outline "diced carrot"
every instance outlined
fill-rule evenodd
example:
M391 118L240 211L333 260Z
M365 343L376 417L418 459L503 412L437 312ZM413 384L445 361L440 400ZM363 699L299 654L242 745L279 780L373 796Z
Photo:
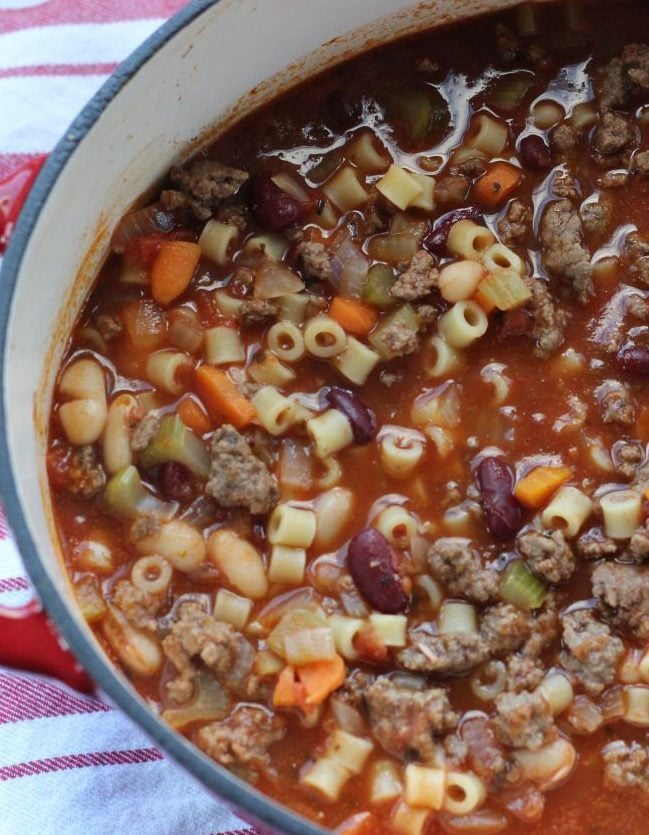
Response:
M514 492L517 499L523 504L531 508L541 508L555 491L573 475L569 467L553 467L541 466L535 468L517 483Z
M357 336L365 336L373 329L377 322L378 315L375 309L358 301L337 296L332 299L329 309L329 315L347 332Z
M473 193L476 202L489 209L494 210L503 205L520 183L522 176L521 169L511 164L504 162L494 162L488 166L487 170L475 183Z
M256 417L256 410L250 401L240 393L236 386L223 371L212 366L204 365L197 369L195 377L198 393L210 416L215 419L225 419L238 429L245 427L254 421Z
M649 501L649 488L646 488L643 494L645 500Z
M346 670L345 664L341 656L337 654L333 659L311 662L299 667L298 674L301 683L305 689L306 694L305 705L310 706L322 703L328 695L340 687L345 680Z
M297 680L295 667L288 665L280 672L273 694L273 705L276 707L301 707L305 705L306 693L304 685Z
M165 315L161 308L151 300L142 299L128 302L120 308L120 316L124 329L124 333L133 352L151 353L165 344L167 327Z
M192 397L184 397L179 403L176 412L188 428L192 429L197 435L202 435L210 432L213 427L212 423L206 413Z
M376 817L369 812L362 812L354 815L341 823L334 831L336 835L373 835L379 828L379 823Z
M483 310L487 314L491 313L495 308L494 303L481 291L479 285L472 298Z
M198 244L186 241L163 241L151 269L151 293L156 302L163 305L168 305L180 296L188 287L192 279L199 261L201 250Z

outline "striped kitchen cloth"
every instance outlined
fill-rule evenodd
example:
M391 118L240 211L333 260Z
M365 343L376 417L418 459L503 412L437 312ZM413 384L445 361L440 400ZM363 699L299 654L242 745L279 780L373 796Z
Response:
M37 601L4 518L0 510L0 796L2 800L1 835L89 835L256 835L256 831L239 819L159 751L131 721L99 697L81 693L92 686L74 660L58 642ZM11 198L24 193L24 178L56 143L76 114L122 60L182 4L179 0L0 0L0 241L10 229Z

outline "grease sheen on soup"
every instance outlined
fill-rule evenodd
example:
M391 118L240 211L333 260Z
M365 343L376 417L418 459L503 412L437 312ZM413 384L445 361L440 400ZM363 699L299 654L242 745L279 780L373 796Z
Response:
M298 812L344 833L643 833L649 805L649 469L645 452L649 433L649 45L649 15L641 3L575 4L546 8L527 4L516 11L426 33L368 53L315 78L236 125L193 160L172 169L154 198L123 218L113 234L112 250L71 338L53 404L48 460L54 509L66 565L83 613L109 654L162 717L213 758Z

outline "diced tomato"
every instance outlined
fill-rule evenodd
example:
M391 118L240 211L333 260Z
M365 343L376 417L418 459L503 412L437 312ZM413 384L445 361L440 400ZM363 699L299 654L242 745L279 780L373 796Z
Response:
M124 252L124 257L127 262L149 270L158 253L161 245L164 239L162 236L147 236L145 237L137 238L126 245Z

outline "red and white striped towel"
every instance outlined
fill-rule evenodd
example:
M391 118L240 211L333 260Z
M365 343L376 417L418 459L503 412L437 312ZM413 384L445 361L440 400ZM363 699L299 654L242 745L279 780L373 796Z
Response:
M207 835L213 833L252 835L256 833L163 755L131 721L100 698L83 695L55 679L23 671L27 669L54 674L82 689L90 685L78 666L52 638L52 630L41 612L5 520L0 510L0 666L0 731L0 794L2 801L0 831L5 835L88 835ZM51 149L74 117L121 60L183 4L179 0L0 0L0 226L2 221L2 181Z

